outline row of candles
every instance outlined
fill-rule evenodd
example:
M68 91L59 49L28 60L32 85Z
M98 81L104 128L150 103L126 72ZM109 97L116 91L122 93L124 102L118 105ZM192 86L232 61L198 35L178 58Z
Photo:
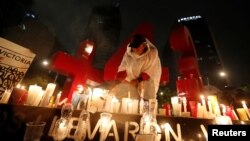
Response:
M233 106L227 106L223 104L219 104L219 103L216 96L215 95L211 95L207 96L207 101L204 95L200 95L201 101L187 101L186 97L181 97L175 96L171 97L171 107L169 104L165 106L167 116L179 116L188 117L205 118L212 119L218 116L227 116L231 118L233 120L250 120L250 113L245 101L242 101L242 108L236 108L236 113ZM187 109L188 105L190 108L189 112ZM168 111L173 110L170 112Z
M0 101L0 103L5 103L30 105L31 106L36 106L49 107L47 106L53 107L53 106L51 102L52 99L54 104L55 102L55 105L60 102L61 92L58 93L55 101L53 94L55 90L56 86L56 84L52 83L48 83L46 88L45 90L40 86L35 84L29 86L28 90L24 90L26 89L22 86L20 85L15 86L17 87L12 90L14 91L6 90L5 92L3 95L3 96Z
M181 116L186 117L209 118L213 118L216 116L225 115L229 116L233 120L250 120L250 115L249 110L246 104L246 102L242 101L242 108L237 108L235 113L233 106L226 106L219 103L215 95L209 95L206 99L204 95L200 95L201 101L187 101L186 97L182 97L176 96L171 97L171 104L166 104L163 108L159 108L159 114L164 114L164 112L166 116ZM139 114L137 113L142 114L142 110L145 103L142 99L139 100L130 98L130 92L128 92L128 96L123 98L119 101L114 95L115 94L110 94L108 90L103 89L99 88L89 88L88 93L86 93L88 99L87 106L88 110L94 108L95 110L100 112L103 111L114 113ZM52 99L56 86L57 85L53 83L49 83L44 91L41 86L35 85L31 85L29 86L27 98L25 104L33 106L42 106L47 107L51 104L50 100ZM10 96L10 92L6 91L0 101L2 103L7 103ZM56 105L60 102L61 92L59 92L56 97L56 100L53 100L54 105ZM157 99L152 99L148 101L150 102L154 101L157 102Z

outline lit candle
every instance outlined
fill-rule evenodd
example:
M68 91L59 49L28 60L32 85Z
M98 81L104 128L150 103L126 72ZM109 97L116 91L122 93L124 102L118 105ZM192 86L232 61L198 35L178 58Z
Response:
M92 107L91 108L95 107L97 110L97 111L101 111L103 108L104 101L100 98L103 97L104 93L103 89L99 88L94 88L91 94L90 103L90 107L88 108Z
M157 109L158 105L156 104L158 104L157 99L149 99L149 113L153 115L156 115L157 113ZM180 108L181 108L181 107L180 106Z
M215 119L215 123L219 125L232 125L232 121L230 117L228 116L216 116Z
M183 97L183 100L184 112L187 112L187 102L186 97Z
M2 97L0 101L0 103L6 103L4 104L8 103L11 93L10 91L6 90L4 91L6 92L4 92Z
M139 101L137 99L133 99L132 102L132 112L133 114L137 114L138 113L138 109Z
M226 115L226 108L224 104L221 104L222 108L223 117L224 116Z
M179 99L179 97L178 96L174 96L172 97L171 98L171 102L173 110L173 115L176 116L178 115L178 109L179 105L178 107Z
M112 100L113 106L113 113L118 113L119 112L120 104L119 100L115 97L114 96Z
M35 85L30 85L28 91L28 95L26 103L29 105L34 106L38 106L38 105L40 102L42 98L43 94L43 92L42 87Z
M40 106L44 106L44 107L48 106L50 97L52 96L56 87L56 84L52 83L49 83L47 86L45 91L44 94L43 98L41 102Z
M55 107L57 107L60 101L61 94L61 90L57 95L55 102Z
M124 113L128 113L128 108L129 110L128 102L129 104L130 100L129 98L122 98L121 112Z
M247 114L244 108L237 108L236 110L239 116L239 119L242 120L248 120Z
M204 109L202 105L200 105L202 104L198 102L197 107L197 116L198 118L202 118L203 116L203 111Z
M112 96L108 94L106 97L104 108L104 111L109 112L111 112L112 114L113 110L113 97Z
M211 102L212 101L208 100L208 110L211 114L212 112L212 107Z
M206 113L206 111L207 111L205 99L204 95L200 95L200 97L202 101L202 105L204 108Z
M250 115L249 110L245 102L246 101L242 101L243 108L244 108L247 114L249 119L250 119Z
M133 106L132 108L132 106L133 104L131 99L129 99L129 101L127 103L127 111L128 113L132 113Z

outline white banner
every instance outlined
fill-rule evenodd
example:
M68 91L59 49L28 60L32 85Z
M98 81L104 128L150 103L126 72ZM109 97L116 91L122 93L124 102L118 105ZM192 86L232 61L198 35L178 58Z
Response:
M35 54L30 50L26 48L12 42L0 37L0 100L5 90L9 90L11 89L22 80L26 72L30 66L35 56Z

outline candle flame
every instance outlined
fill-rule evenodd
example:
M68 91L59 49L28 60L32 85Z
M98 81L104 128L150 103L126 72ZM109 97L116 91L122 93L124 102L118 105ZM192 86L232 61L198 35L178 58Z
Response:
M200 98L203 99L205 98L204 95L200 95Z

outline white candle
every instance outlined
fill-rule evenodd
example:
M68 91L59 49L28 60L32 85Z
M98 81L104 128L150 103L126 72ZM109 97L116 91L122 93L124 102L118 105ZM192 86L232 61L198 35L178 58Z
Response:
M212 101L208 100L208 110L211 114L212 112L212 107L211 102Z
M153 115L156 115L157 114L157 110L158 104L157 99L149 99L149 113Z
M41 87L37 85L30 85L28 91L28 95L27 99L26 104L33 106L38 106L39 103L43 95L43 92L42 87Z
M94 88L91 95L90 102L91 100L90 105L90 107L96 107L97 110L100 111L102 110L104 101L100 98L103 97L104 92L103 89L99 88Z
M132 108L133 104L133 103L131 99L130 98L127 102L127 110L126 108L127 112L128 113L132 113L133 106Z
M56 84L52 83L49 83L47 86L45 91L44 94L43 98L40 105L41 106L47 107L48 106L50 97L52 96L56 87Z
M128 113L128 104L130 100L130 98L122 98L121 112L124 113Z
M35 92L34 93L36 86L37 85L30 85L28 89L28 93L26 103L28 105L32 105L31 101L32 102L34 98L34 96L33 96Z
M247 114L249 119L250 119L250 115L249 110L245 102L246 101L242 101L243 108L244 108Z
M60 101L61 94L61 90L57 95L55 102L55 107L57 107Z
M202 118L203 116L203 111L204 109L202 105L200 105L202 104L198 102L197 107L197 116L198 118Z
M175 96L171 97L171 102L173 110L173 115L176 116L178 115L178 105L177 105L179 101L179 97L178 96Z
M139 101L137 99L133 99L132 102L132 112L133 114L137 114L138 112L138 107Z
M207 111L206 104L205 100L204 95L200 95L200 97L202 101L202 105L204 108L206 113Z
M104 110L107 112L111 112L112 114L113 110L113 99L112 101L113 97L111 95L107 95L106 98L105 105L104 106Z
M6 90L4 91L6 92L4 92L2 97L0 103L6 103L4 104L8 103L11 93L10 91Z
M38 106L41 101L42 98L44 94L44 90L43 92L42 88L38 88L38 92L36 93L34 103L33 101L33 106Z
M119 113L120 103L118 100L117 101L113 101L113 113Z
M186 97L183 97L183 102L184 112L187 112L187 102Z
M219 109L219 104L217 103L215 103L215 115L217 116L221 116L220 107Z
M221 104L222 108L222 113L224 117L226 114L226 106L223 104Z
M130 100L130 91L128 91L128 97Z

